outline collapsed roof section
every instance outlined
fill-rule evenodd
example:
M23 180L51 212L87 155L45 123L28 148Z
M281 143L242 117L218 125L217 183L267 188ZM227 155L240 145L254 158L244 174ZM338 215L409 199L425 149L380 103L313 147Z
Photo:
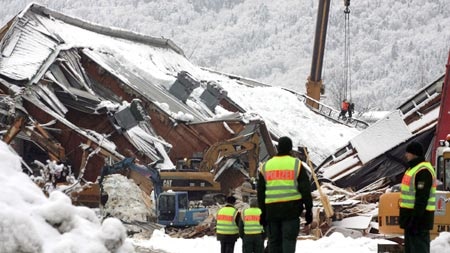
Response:
M407 167L403 160L405 147L412 141L419 141L428 150L427 157L431 161L433 141L439 118L439 111L441 106L449 101L442 102L443 92L449 91L443 91L444 75L435 81L423 88L387 116L371 126L354 138L346 145L324 160L317 168L324 180L330 180L340 187L352 187L356 190L360 190L375 182L381 187L399 183L404 172Z
M123 159L126 150L131 150L144 164L162 160L161 167L174 168L173 162L180 158L203 152L215 143L246 134L250 131L257 131L262 135L261 148L264 159L274 150L269 133L259 117L247 114L235 103L212 80L197 80L195 76L215 76L211 73L199 75L205 71L191 64L185 57L181 49L169 40L151 37L117 29L103 27L66 16L35 4L31 4L0 31L0 88L2 92L2 129L5 133L3 139L29 154L24 159L26 163L40 156L44 159L49 158L69 164L78 175L89 181L95 181L107 157L112 162ZM225 117L218 117L213 110L218 105L231 112Z

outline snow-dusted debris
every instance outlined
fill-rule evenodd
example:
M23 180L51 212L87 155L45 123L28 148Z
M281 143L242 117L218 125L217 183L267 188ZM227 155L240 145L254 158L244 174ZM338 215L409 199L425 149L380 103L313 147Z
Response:
M146 222L151 215L151 206L147 206L146 203L151 204L148 196L136 185L132 179L129 179L122 175L118 174L113 174L106 177L103 184L104 191L108 194L108 200L104 207L104 212L108 215L115 217L128 222L137 221Z
M97 217L93 209L82 207L73 206L69 197L58 191L51 192L48 198L43 194L41 189L31 181L25 173L21 173L20 158L9 151L7 146L4 142L0 142L0 186L0 233L0 253L14 253L18 252L29 253L60 252L125 253L134 252L134 248L126 236L126 230L120 221L114 218L109 218L101 222Z

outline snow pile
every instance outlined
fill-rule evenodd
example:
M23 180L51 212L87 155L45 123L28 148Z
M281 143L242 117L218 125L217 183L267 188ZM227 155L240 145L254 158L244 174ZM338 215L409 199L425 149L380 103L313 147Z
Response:
M127 222L138 221L146 222L151 215L150 209L151 201L149 197L145 195L132 179L129 179L122 175L118 174L114 174L106 177L103 186L104 190L108 195L108 200L105 205L104 212L112 216Z
M4 142L0 142L0 186L0 233L0 252L4 253L27 252L31 253L50 252L87 252L104 253L109 252L122 253L135 252L132 244L126 237L126 230L119 220L112 218L105 219L102 224L93 210L85 207L73 206L69 197L58 191L51 192L48 199L39 187L33 183L27 175L21 172L20 158L11 152Z
M373 239L366 237L355 238L347 237L337 232L332 234L328 237L324 237L318 240L297 240L297 251L304 253L333 253L337 252L354 253L374 253L378 252L378 244L395 244L391 241L383 239ZM190 252L201 253L220 252L220 243L212 236L205 236L201 238L190 239L174 238L170 237L161 230L154 230L152 237L148 240L134 239L134 243L137 248L148 249L157 252L183 253ZM450 232L442 232L439 236L431 242L431 253L437 253L446 252L450 245ZM236 243L234 253L242 253L242 240L238 239Z
M433 240L430 244L431 250L432 253L436 253L447 252L450 247L450 232L441 232L438 237Z

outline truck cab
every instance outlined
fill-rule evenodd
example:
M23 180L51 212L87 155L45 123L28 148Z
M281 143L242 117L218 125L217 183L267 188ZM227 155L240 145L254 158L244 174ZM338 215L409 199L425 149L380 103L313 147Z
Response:
M190 209L189 207L188 192L176 192L170 191L168 192L164 192L159 195L157 207L157 223L168 226L179 227L193 226L197 225L208 217L209 213L207 208L200 208Z

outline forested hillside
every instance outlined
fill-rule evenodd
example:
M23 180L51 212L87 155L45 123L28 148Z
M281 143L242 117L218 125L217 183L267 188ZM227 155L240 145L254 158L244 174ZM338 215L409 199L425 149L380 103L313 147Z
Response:
M221 71L255 79L268 84L286 87L304 92L306 80L310 71L318 0L295 0L273 1L249 0L98 0L94 1L74 0L37 0L36 2L63 13L107 26L114 26L156 37L169 38L184 50L186 57L196 64ZM446 60L450 46L450 0L360 0L350 2L350 55L351 79L349 89L357 110L364 108L393 109L424 85L431 82L444 73ZM323 79L326 86L326 102L336 107L342 98L344 63L344 9L342 0L332 0L324 62ZM32 1L22 0L9 1L1 0L0 21L2 26Z

